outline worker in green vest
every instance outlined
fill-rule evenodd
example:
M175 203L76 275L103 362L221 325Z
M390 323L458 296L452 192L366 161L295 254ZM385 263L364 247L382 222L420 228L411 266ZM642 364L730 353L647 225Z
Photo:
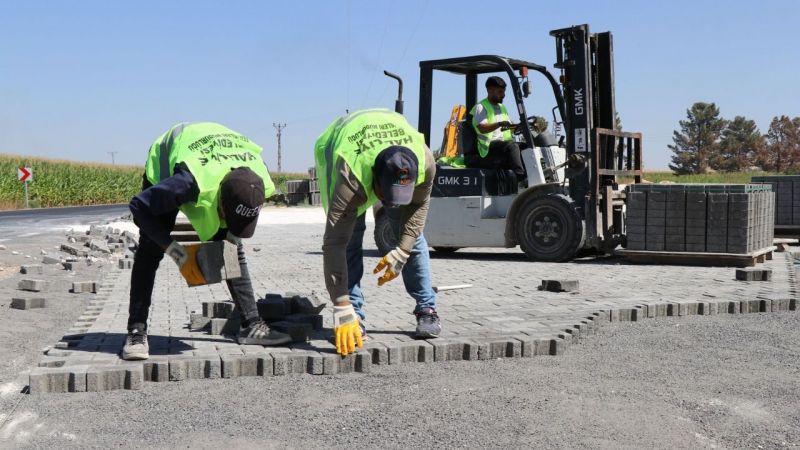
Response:
M510 169L514 171L519 181L524 180L526 175L521 159L520 149L517 143L512 139L512 130L516 126L509 121L507 109L502 102L505 96L506 83L501 77L491 76L486 80L487 97L475 105L471 111L472 124L476 132L478 152L480 156L479 168L501 168Z
M123 347L122 358L128 360L148 359L147 322L156 271L165 252L182 270L188 259L186 248L170 237L179 210L183 212L202 241L226 239L236 244L241 272L241 278L226 280L234 302L241 313L242 322L238 337L239 344L276 345L291 342L290 336L270 329L259 317L241 239L253 236L260 211L266 197L272 194L274 186L261 157L262 149L246 137L216 123L177 124L152 143L147 157L142 191L132 199L129 206L140 232L139 243L132 268L127 339Z
M365 228L365 212L380 199L398 239L397 246L381 258L372 273L383 272L377 281L379 287L402 274L406 290L417 303L413 311L417 318L416 337L421 338L435 338L441 331L441 324L436 309L436 295L431 286L428 246L422 233L426 219L436 169L432 154L425 144L424 137L411 126L402 115L385 109L370 109L351 113L336 120L324 131L315 143L315 161L323 205L327 214L326 227L323 239L324 276L327 290L334 305L334 335L337 352L345 356L361 346L366 335L364 301L360 282L364 271L362 245Z

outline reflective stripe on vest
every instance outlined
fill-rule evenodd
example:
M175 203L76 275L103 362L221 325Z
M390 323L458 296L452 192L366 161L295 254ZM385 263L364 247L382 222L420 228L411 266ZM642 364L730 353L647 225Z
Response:
M499 116L495 114L494 105L486 98L478 103L482 105L487 115L487 122L490 124L509 120L507 109L502 103L499 104L500 112ZM491 137L494 132L482 133L478 128L474 112L475 108L473 108L473 127L476 133L479 153L482 158L487 156L491 141ZM510 130L502 130L503 141L511 141L513 138Z

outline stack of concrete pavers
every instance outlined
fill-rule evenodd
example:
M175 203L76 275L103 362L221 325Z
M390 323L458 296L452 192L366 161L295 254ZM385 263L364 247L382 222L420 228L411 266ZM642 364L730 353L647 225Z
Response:
M773 221L775 204L774 195L769 185L761 184L727 185L652 185L639 184L628 187L626 207L626 223L627 249L663 252L681 252L747 254L760 251L771 246L774 235Z
M322 330L323 317L319 314L325 307L325 303L315 295L308 296L294 295L267 294L256 302L259 314L272 328L291 335L295 342L306 342L317 332ZM235 335L239 330L241 318L232 301L223 302L203 302L203 310L190 313L190 329L196 330L207 329L211 335Z
M762 183L769 184L776 196L776 205L774 215L774 224L780 226L796 226L800 227L800 175L778 175L774 176L755 176L751 178L753 183Z

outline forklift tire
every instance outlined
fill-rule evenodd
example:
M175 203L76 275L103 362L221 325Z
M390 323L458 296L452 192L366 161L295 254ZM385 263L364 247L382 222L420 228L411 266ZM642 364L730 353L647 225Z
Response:
M397 243L397 238L391 226L388 216L385 213L376 218L374 232L374 239L379 252L382 256L386 254L396 247Z
M560 262L572 259L583 245L585 240L585 226L576 208L575 203L567 196L553 193L540 196L532 197L523 205L517 218L515 230L520 247L530 259L539 261Z

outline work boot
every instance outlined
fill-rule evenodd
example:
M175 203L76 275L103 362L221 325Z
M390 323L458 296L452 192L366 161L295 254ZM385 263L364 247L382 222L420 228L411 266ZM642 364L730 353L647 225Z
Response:
M149 358L149 347L146 332L145 330L139 327L134 327L128 334L122 352L122 358L125 360L145 360Z
M288 343L292 341L291 335L286 334L269 328L267 324L261 320L257 320L246 327L240 329L238 336L238 343L243 345L247 344L267 346L274 346Z
M424 339L427 338L436 338L441 332L441 324L437 312L432 308L424 308L415 314L417 319L416 337Z

